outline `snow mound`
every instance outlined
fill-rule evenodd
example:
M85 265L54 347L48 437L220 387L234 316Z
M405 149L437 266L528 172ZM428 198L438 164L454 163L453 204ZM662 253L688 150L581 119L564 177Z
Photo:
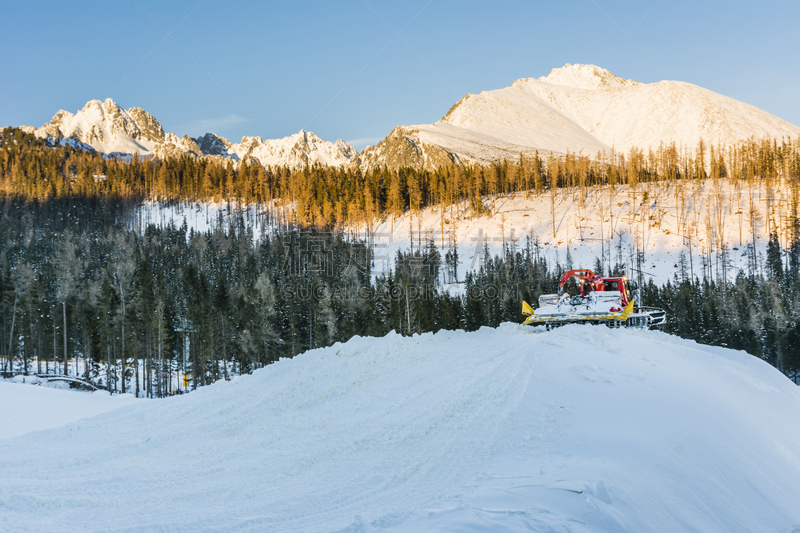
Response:
M107 391L85 392L74 390L65 382L48 382L34 376L15 376L12 380L0 381L0 403L3 407L0 411L0 439L8 439L36 431L60 427L74 422L82 418L94 416L135 403L148 400L138 400L131 394L112 396Z
M359 338L282 361L253 374L204 388L185 396L136 405L67 426L0 442L0 501L5 531L434 531L792 531L800 522L800 428L800 390L771 366L742 352L703 346L657 332L613 331L603 327L571 326L549 332L509 324L472 333L446 332L410 337Z

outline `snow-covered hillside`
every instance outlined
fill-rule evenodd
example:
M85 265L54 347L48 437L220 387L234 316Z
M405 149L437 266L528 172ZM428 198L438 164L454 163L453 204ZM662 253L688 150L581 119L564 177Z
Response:
M4 531L348 531L570 531L794 532L800 523L800 389L768 364L745 353L699 345L657 332L607 330L603 327L571 326L549 332L509 324L472 333L446 332L410 337L359 338L282 361L247 376L203 388L186 396L138 404L54 429L0 441L0 509Z
M394 219L388 218L373 228L376 268L384 271L392 266L397 251L422 246L430 239L443 251L450 249L454 240L458 248L461 280L466 271L478 269L484 259L484 246L494 255L502 254L504 245L515 245L518 251L525 247L528 237L537 238L540 246L538 253L554 265L557 260L564 267L570 258L574 268L592 268L600 258L606 271L621 263L631 276L637 250L645 253L642 268L645 281L652 278L658 284L664 283L676 273L681 252L686 256L688 274L702 277L703 256L712 256L714 277L720 276L722 266L717 256L723 245L727 246L726 274L731 281L740 268L746 272L748 267L746 248L755 239L758 254L765 254L770 231L778 232L784 249L788 247L791 199L789 187L780 182L747 184L744 180L707 180L686 182L645 184L634 189L627 186L588 188L584 199L579 190L560 189L555 196L519 193L494 199L484 198L487 214L472 216L467 206L424 209L419 216L409 213Z
M533 192L482 198L486 213L474 217L465 201L459 205L424 209L419 215L408 212L396 219L388 216L368 229L364 225L345 228L353 237L370 240L374 245L374 274L386 273L393 268L397 252L423 247L431 239L443 255L456 244L459 257L459 278L462 282L466 272L477 270L485 259L485 247L492 256L503 254L504 246L511 245L522 251L529 237L539 242L538 253L554 267L557 262L566 267L569 260L574 268L594 268L596 260L600 259L606 272L619 263L633 277L637 251L643 253L642 280L662 284L678 273L681 253L685 256L687 276L703 277L703 261L710 257L713 264L707 274L721 280L722 266L719 255L723 245L727 248L725 274L731 282L739 270L749 271L747 248L755 238L756 250L761 260L765 257L770 231L778 233L783 249L789 246L792 198L789 186L781 181L709 180L647 183L631 188L626 185L589 187L583 200L578 189L559 189L553 197L548 191L537 196ZM242 214L256 236L271 230L259 215L270 206L252 205L245 208L223 204L171 204L150 203L143 206L139 219L142 224L186 226L205 232L233 214ZM292 206L288 203L276 216L291 218Z
M409 163L430 167L428 153L438 149L454 159L484 164L503 159L518 159L520 154L581 152L592 157L599 151L614 149L625 152L634 146L645 150L673 143L695 149L701 139L708 144L727 146L752 137L797 139L800 135L800 128L755 107L686 82L668 81L646 84L620 78L597 66L568 64L541 78L518 79L508 88L467 95L454 105L441 120L433 124L403 127L404 138L419 149L419 157ZM385 142L364 153L365 160L371 167L391 160L398 140L396 134L392 143Z

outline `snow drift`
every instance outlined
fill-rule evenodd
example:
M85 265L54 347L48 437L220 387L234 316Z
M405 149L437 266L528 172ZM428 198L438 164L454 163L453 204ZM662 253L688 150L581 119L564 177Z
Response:
M571 326L548 332L507 324L473 333L443 332L411 337L360 338L281 361L254 374L204 388L186 396L128 406L60 428L0 441L0 509L5 531L474 531L794 531L800 524L800 390L771 366L742 352L704 346L656 332L612 331L603 327Z
M48 383L33 376L16 376L13 381L0 380L0 439L7 439L39 430L56 428L89 416L93 416L144 400L138 400L131 394L111 396L107 391L81 392L71 390L68 384L64 382ZM33 382L40 386L32 386Z

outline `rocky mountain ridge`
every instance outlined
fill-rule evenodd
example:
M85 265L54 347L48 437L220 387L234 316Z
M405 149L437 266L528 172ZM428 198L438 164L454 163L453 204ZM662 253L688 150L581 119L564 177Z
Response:
M166 133L160 123L151 115L141 108L135 107L125 110L110 98L103 101L91 100L75 114L59 109L50 122L37 129L25 128L42 138L46 138L56 145L69 144L78 148L93 149L104 154L137 154L142 156L169 157L184 155L195 157L214 157L230 159L235 162L253 159L265 165L299 167L316 163L337 166L350 163L357 154L356 150L342 140L332 143L324 141L312 133L303 131L285 138L263 140L259 137L244 136L240 143L233 143L212 133L193 139L186 135L179 137L174 133Z
M407 166L432 169L443 164L486 163L525 156L577 152L593 156L602 151L627 151L634 146L645 150L672 143L694 149L702 138L707 144L725 146L750 138L799 138L800 128L755 107L688 83L668 80L647 84L621 78L595 65L566 65L543 77L518 79L506 88L463 96L440 120L432 124L397 126L380 142L359 152L343 140L330 143L305 130L281 139L244 136L237 144L211 132L196 138L167 133L154 117L137 106L125 111L112 100L91 100L76 115L60 109L43 127L27 129L55 143L95 149L103 154L124 153L167 157L179 155L257 161L263 165L301 167L310 164L358 167L364 170L385 166L392 168Z

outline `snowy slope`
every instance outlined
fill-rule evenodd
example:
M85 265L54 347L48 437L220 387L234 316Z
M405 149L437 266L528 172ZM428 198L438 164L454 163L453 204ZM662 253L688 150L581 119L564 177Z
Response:
M800 390L771 366L741 352L702 346L657 332L613 331L600 327L574 326L548 332L508 324L472 333L448 332L403 338L393 334L381 339L359 338L275 364L250 375L204 388L185 396L133 406L61 428L0 441L0 508L4 531L430 531L673 531L696 532L793 531L800 523L800 428Z
M432 240L444 255L454 240L459 253L459 279L463 281L465 272L479 268L485 258L484 247L494 256L501 255L506 244L522 251L529 237L539 241L539 252L554 268L556 261L565 267L569 258L575 268L594 268L596 259L601 259L606 272L620 263L632 277L636 250L644 252L643 279L663 284L677 273L680 254L685 254L688 274L702 278L702 256L710 254L714 260L714 278L721 279L720 263L715 259L723 244L728 250L727 280L732 281L737 272L748 268L747 246L752 243L754 228L756 249L763 259L771 231L777 232L784 250L789 246L791 189L781 181L755 182L750 186L743 180L709 179L704 181L645 183L633 189L626 185L587 188L587 196L582 200L579 190L559 189L554 199L546 192L536 197L535 193L482 198L487 213L473 217L466 202L459 205L424 209L419 215L408 212L397 218L388 217L366 229L363 225L344 228L355 238L369 240L374 244L374 275L392 270L397 252L419 247ZM181 226L184 221L197 231L206 231L233 213L242 213L256 235L271 230L258 215L269 206L252 205L244 209L221 204L171 204L149 203L143 207L138 218L144 224ZM749 214L751 206L756 219L752 227ZM292 217L290 204L282 215Z
M568 252L574 268L593 268L598 258L603 260L604 269L609 270L616 264L623 264L631 276L637 248L644 253L644 280L652 279L662 285L676 273L680 254L685 254L687 266L697 277L702 277L702 255L718 254L723 244L727 246L729 265L727 272L729 282L740 269L747 271L746 246L753 242L753 227L757 252L765 255L770 230L778 233L783 248L788 248L791 200L789 187L777 181L770 183L758 182L749 187L744 180L705 180L685 183L677 182L678 189L666 184L643 184L634 189L627 186L588 188L584 200L578 190L560 189L554 199L547 193L539 195L521 193L496 199L484 198L484 204L491 213L472 217L466 204L454 207L424 209L419 216L409 213L394 219L388 218L373 227L376 268L380 272L391 268L397 251L420 246L431 240L442 250L448 250L454 237L458 250L460 263L459 278L463 280L465 272L479 268L484 258L484 244L492 255L502 255L504 246L513 245L519 250L525 247L527 238L539 238L540 252L554 267L556 261L567 266ZM750 226L750 198L756 221ZM720 276L719 263L714 263L714 277Z
M65 383L63 389L30 385L31 381L37 381L34 376L26 376L27 383L21 383L23 376L17 376L17 382L0 380L0 420L0 439L8 439L35 431L60 427L86 417L94 416L135 403L148 400L138 400L131 394L112 396L107 392L101 391L90 393L70 389Z
M467 95L454 105L442 119L434 124L409 126L409 138L423 147L439 147L458 159L483 164L505 158L518 159L520 154L581 152L593 157L598 151L614 149L626 152L634 146L645 150L673 143L695 149L702 138L707 144L727 146L749 138L796 138L800 136L800 128L755 107L685 82L667 81L645 84L619 78L596 65L568 65L555 69L546 77L518 79L508 88ZM385 157L372 153L368 159L372 166L379 165Z

